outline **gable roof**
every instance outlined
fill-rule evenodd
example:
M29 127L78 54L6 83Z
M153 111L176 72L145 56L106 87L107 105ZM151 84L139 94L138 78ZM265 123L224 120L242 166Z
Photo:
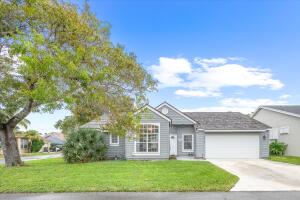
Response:
M253 117L260 111L258 110L264 109L280 113L300 118L300 105L264 105L266 106L261 106L253 113L252 117Z
M61 133L52 133L48 135L45 135L43 138L44 142L50 143L53 144L61 145L65 143L65 139L63 134Z
M175 108L175 107L168 103L169 102L164 101L164 102L157 106L156 109L156 110L162 108L160 107L166 106L170 108L175 111L175 112L183 117L194 124L198 123L197 122L191 118L190 117L179 110Z
M102 129L104 125L106 125L109 121L109 116L106 114L105 114L101 116L99 120L93 120L79 127L82 128L89 128ZM147 108L161 117L170 122L171 122L171 119L166 116L151 106L147 104L148 105L146 105L142 107L136 112L134 113L136 114L142 111L146 108Z
M199 128L206 130L245 130L243 131L252 130L265 130L270 128L270 127L256 120L255 120L248 116L238 112L184 112L184 114L185 114L192 118L199 124L198 127Z
M147 108L148 109L155 113L166 120L170 122L171 122L171 119L167 117L167 116L160 112L159 111L148 104L139 109L136 113L138 113L142 111Z
M99 118L101 119L97 119L96 121L96 119L89 122L79 127L82 128L87 128L98 129L102 129L104 125L108 123L109 122L109 118L108 114L104 114Z

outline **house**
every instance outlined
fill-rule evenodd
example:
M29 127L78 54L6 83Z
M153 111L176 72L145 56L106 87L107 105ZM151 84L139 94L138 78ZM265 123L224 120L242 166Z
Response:
M252 118L257 120L268 125L272 128L270 132L270 140L277 140L284 143L289 144L286 151L286 155L296 156L300 156L300 105L271 105L269 106L261 106L253 113Z
M18 149L20 153L21 154L28 153L29 151L29 141L28 139L24 134L20 133L16 133L15 135L17 143ZM0 139L0 154L2 154L1 144L2 142Z
M16 134L16 138L18 147L20 154L28 153L29 151L29 141L27 137L21 134Z
M269 139L268 126L251 118L251 117L235 112L183 112L166 102L164 102L155 108L147 105L138 111L141 117L141 132L138 136L133 137L129 134L124 138L109 133L105 134L105 141L108 145L108 157L114 158L115 157L129 159L169 159L170 156L182 157L201 158L209 159L214 158L263 158L268 157L269 153L268 144L269 146ZM82 126L82 128L90 128L101 129L101 126L109 119L106 115L98 121L94 120Z
M49 152L51 147L57 146L57 147L61 148L65 142L65 138L63 133L57 132L52 132L54 133L47 134L42 137L42 139L44 142L44 144L41 149L40 152Z

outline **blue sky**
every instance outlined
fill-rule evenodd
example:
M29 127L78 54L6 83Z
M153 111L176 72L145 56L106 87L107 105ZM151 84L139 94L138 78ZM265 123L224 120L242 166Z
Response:
M91 8L98 18L111 23L111 38L113 42L123 44L127 50L136 53L139 62L159 81L159 91L148 95L150 104L155 106L163 101L167 101L182 110L195 111L239 111L246 113L253 111L259 104L299 104L300 96L299 90L300 60L300 1L236 1L163 1L89 0ZM65 111L58 111L53 114L32 114L28 117L32 124L30 128L36 129L42 132L54 131L53 123L69 114ZM84 1L76 1L80 4Z

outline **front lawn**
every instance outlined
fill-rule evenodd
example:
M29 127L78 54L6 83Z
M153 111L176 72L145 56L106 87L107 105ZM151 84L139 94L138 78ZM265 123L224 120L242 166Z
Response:
M50 153L46 152L36 152L32 153L27 153L21 154L21 157L25 157L36 156L46 155L59 154L59 152L48 152ZM0 154L0 159L3 159L4 158L3 154Z
M300 157L290 156L270 156L269 159L270 160L274 161L287 163L291 164L300 165Z
M193 162L189 161L178 161L174 160L170 161L109 161L81 164L66 164L61 158L27 162L25 167L7 168L0 166L0 192L70 192L93 191L229 191L239 179L237 177L221 169L206 161Z

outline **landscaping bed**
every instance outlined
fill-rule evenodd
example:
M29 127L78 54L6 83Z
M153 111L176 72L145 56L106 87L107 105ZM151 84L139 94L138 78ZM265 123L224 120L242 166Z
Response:
M0 165L0 192L4 193L21 192L75 192L108 191L137 191L141 192L150 191L228 191L235 185L239 178L206 161L201 161L197 162L169 160L163 161L108 161L80 164L66 164L62 158L51 159L27 162L25 167L6 168Z

